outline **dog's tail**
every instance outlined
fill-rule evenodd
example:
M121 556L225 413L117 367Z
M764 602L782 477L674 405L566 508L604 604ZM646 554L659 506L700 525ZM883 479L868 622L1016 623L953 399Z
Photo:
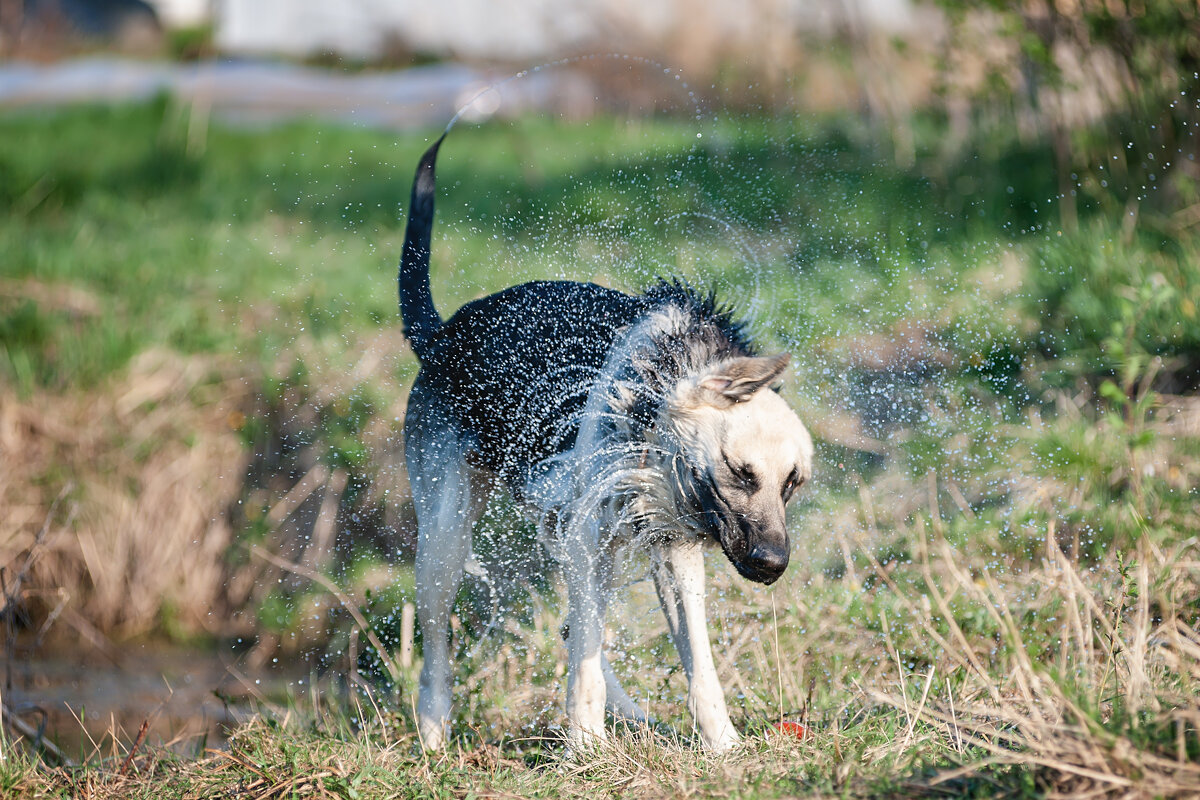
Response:
M429 274L430 244L433 221L435 192L435 164L438 150L444 138L444 133L423 155L417 168L413 184L405 239L398 277L399 303L405 333L415 354L424 362L430 350L432 337L443 323L434 305L431 293Z

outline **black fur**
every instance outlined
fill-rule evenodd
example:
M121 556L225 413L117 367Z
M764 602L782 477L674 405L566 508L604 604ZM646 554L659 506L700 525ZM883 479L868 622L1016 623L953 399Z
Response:
M429 246L432 223L435 161L440 140L425 153L416 175L399 280L400 306L406 333L422 365L417 380L422 396L432 399L448 411L471 442L473 458L482 466L499 474L518 494L531 467L574 446L582 413L597 376L619 335L646 315L671 304L681 310L687 319L685 334L659 338L634 356L633 374L621 376L637 401L623 410L640 424L651 425L664 392L693 368L754 352L742 323L718 303L714 293L700 293L681 281L661 281L641 295L631 295L586 282L542 281L518 285L465 305L443 323L432 304L429 286Z

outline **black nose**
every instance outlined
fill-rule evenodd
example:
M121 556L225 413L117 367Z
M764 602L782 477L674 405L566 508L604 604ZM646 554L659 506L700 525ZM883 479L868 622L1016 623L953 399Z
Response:
M789 551L785 543L778 545L760 543L754 546L743 561L738 566L741 574L751 580L769 585L779 578L785 570L789 561Z

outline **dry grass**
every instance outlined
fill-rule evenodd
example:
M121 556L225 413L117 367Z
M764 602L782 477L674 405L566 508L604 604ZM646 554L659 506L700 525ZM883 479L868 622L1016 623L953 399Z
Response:
M0 399L0 561L6 576L5 611L10 602L33 609L44 630L55 620L65 621L86 638L100 641L101 631L129 637L161 626L165 606L181 633L220 630L225 623L225 553L233 538L227 512L241 490L246 454L235 429L245 400L244 385L217 361L151 349L137 358L127 372L96 393L37 393L25 400L10 392Z
M917 620L934 638L949 629L942 643L945 659L929 666L923 692L916 689L922 676L909 673L901 692L872 690L870 698L903 711L909 721L909 737L917 720L925 722L964 755L969 749L985 756L937 776L932 785L982 772L999 763L1030 766L1046 796L1131 797L1190 797L1200 791L1200 767L1194 757L1200 745L1200 639L1194 627L1194 607L1200 597L1198 543L1194 538L1163 552L1142 538L1136 559L1127 569L1114 562L1086 574L1059 549L1053 525L1049 526L1042 568L1022 576L1021 585L1002 587L986 568L968 564L940 538L924 559L924 568L938 572L938 580L928 583L933 601L915 605ZM953 595L989 615L999 634L990 654L971 642L959 626L945 599ZM1048 651L1029 646L1026 619L1029 613L1048 615L1057 631L1056 647ZM932 696L927 689L937 669L963 675L956 691ZM1041 598L1040 607L1015 609L1017 598L1032 595Z

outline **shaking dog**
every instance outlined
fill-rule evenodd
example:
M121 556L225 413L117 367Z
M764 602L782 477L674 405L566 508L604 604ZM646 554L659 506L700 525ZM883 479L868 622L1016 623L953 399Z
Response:
M568 740L573 748L606 738L605 711L618 720L646 721L645 713L618 683L604 651L605 614L619 557L634 547L648 553L655 587L689 684L688 704L705 748L727 750L738 742L713 661L706 625L703 551L715 544L738 572L749 580L769 585L783 573L790 558L784 506L811 475L813 449L808 431L772 386L787 365L788 355L761 356L730 310L682 282L663 281L637 296L584 282L532 281L468 303L444 321L434 306L428 276L439 139L423 156L416 171L399 276L399 298L405 333L420 362L405 418L405 452L418 523L417 609L425 646L418 707L420 737L426 748L441 749L447 735L453 679L447 632L452 606L471 552L472 530L495 491L507 491L538 524L539 536L563 569L569 604L566 623Z

